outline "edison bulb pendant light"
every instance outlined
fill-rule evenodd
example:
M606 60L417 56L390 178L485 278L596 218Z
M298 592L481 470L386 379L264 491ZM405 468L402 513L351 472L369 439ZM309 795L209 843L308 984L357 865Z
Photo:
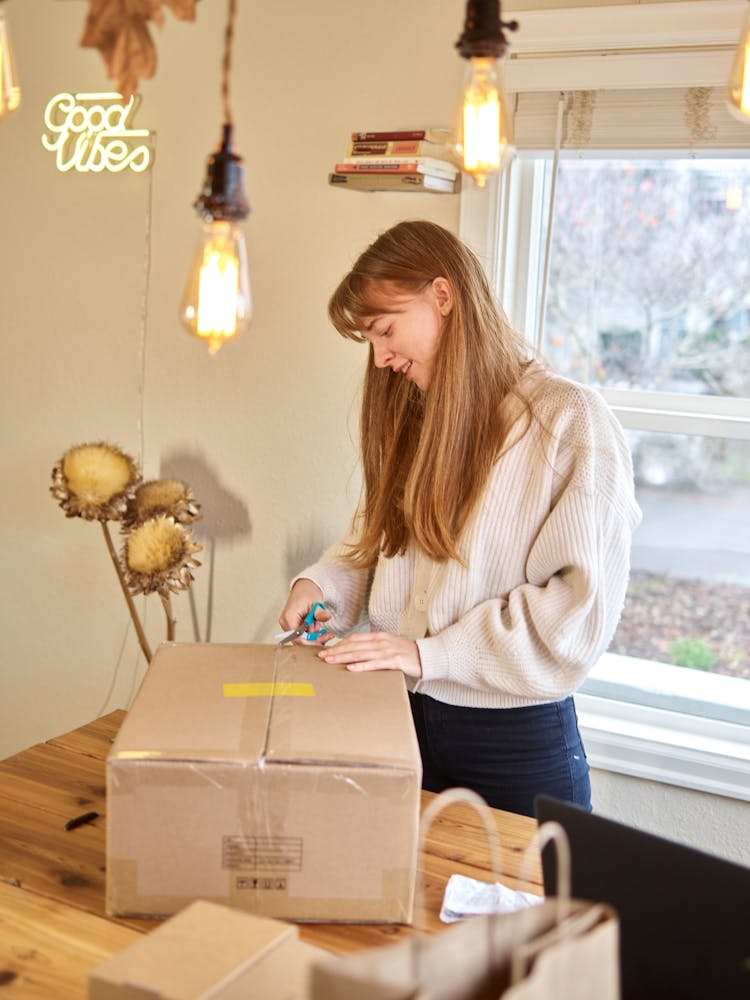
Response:
M223 220L208 220L203 223L203 230L189 272L181 307L182 322L190 332L205 342L210 354L215 354L225 342L243 332L250 323L252 308L244 235L237 225Z
M730 110L735 116L750 122L750 4L745 15L743 25L729 78L727 93L727 102Z
M468 61L464 84L449 146L453 158L464 172L470 174L478 187L484 187L490 175L500 169L503 163L514 151L512 121L503 90L502 73L502 58L510 47L502 29L517 30L517 22L502 22L499 0L468 0L464 30L456 45L460 55Z
M251 321L252 303L245 242L239 223L249 214L250 209L244 193L244 170L241 159L231 149L231 125L224 124L219 146L209 160L202 191L194 205L203 221L202 235L191 264L180 308L180 319L188 331L205 342L210 354L215 354L226 341L242 333Z
M469 61L454 130L455 141L453 158L460 157L461 169L472 176L477 186L484 187L489 175L499 170L504 159L514 151L512 121L502 87L499 61L488 58L476 58Z
M13 51L4 13L0 7L0 120L18 108L21 102L21 93Z

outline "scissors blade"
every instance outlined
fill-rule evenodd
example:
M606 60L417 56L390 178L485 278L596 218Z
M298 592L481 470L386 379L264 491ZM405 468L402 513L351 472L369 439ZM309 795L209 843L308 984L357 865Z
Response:
M284 633L280 633L275 636L280 646L293 642L296 638L307 635L309 639L315 640L328 631L324 623L316 622L315 613L318 608L326 609L325 605L321 602L317 602L313 604L297 629ZM317 624L322 627L317 631L311 631Z
M304 635L308 628L303 624L301 627L286 633L282 633L279 637L278 645L281 646L291 643L297 638Z

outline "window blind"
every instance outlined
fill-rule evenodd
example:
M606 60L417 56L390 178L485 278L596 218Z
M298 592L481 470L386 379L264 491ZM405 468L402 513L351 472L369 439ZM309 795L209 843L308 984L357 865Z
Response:
M578 90L561 92L564 106L561 149L581 152L639 150L700 152L705 150L716 153L750 149L750 125L733 117L727 109L723 86L615 90ZM554 150L560 92L520 92L511 96L511 106L515 108L514 122L516 147L520 151L549 151Z

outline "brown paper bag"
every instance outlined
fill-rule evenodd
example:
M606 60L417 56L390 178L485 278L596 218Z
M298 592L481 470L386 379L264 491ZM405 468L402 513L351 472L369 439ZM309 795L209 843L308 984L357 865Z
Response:
M434 935L415 935L403 942L315 964L311 978L311 1000L543 1000L619 1000L619 924L613 910L605 905L570 899L570 868L568 843L560 825L549 823L537 833L540 848L551 838L558 848L558 897L516 912L471 918ZM453 789L434 800L422 818L421 844L435 815L454 800L468 802L478 809L487 829L492 852L494 877L500 877L496 828L483 799L465 789Z

